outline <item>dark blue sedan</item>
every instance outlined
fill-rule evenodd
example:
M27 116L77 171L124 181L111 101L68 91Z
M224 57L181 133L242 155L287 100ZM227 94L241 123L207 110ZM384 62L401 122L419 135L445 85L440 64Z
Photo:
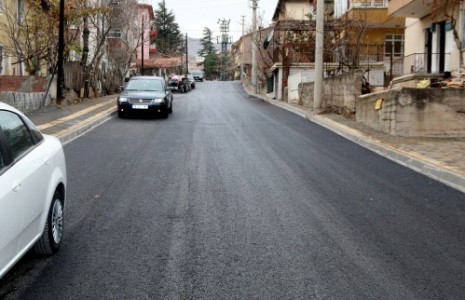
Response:
M165 80L161 77L149 76L137 76L131 78L128 82L125 88L121 88L122 91L117 100L117 106L118 116L122 118L132 114L161 114L165 119L172 112L173 98L171 90L166 84Z

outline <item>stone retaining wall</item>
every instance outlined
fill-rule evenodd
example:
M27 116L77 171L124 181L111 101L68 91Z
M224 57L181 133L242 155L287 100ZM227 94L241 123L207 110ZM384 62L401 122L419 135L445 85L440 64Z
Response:
M22 112L28 112L44 108L51 104L51 99L49 94L44 100L45 93L34 93L12 92L0 92L0 101L8 104L16 108Z
M357 100L356 104L357 110L356 117L356 121L361 122L371 127L393 135L405 136L428 137L465 137L465 89L447 88L440 89L430 88L425 89L413 88L402 88L398 90L389 90L382 92L360 96ZM380 110L375 109L376 100L382 100L382 106Z
M356 101L357 97L361 95L362 85L362 71L353 71L345 74L327 78L324 78L324 97L321 102L322 109L345 115L347 117L353 117L355 113ZM314 82L308 82L299 84L299 96L300 94L299 104L311 108L313 107Z

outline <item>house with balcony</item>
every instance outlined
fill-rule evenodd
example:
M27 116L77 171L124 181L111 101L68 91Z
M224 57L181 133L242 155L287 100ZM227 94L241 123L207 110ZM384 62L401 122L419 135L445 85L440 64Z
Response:
M234 73L233 77L236 79L240 79L241 65L243 66L243 76L246 84L249 84L252 76L252 52L253 34L250 33L243 36L236 42L232 45L231 50L234 68ZM264 91L268 73L268 79L270 74L270 68L273 66L272 51L273 46L264 48L264 44L266 39L272 36L274 28L272 27L263 28L259 27L257 31L257 51L256 55L259 81L263 84L258 88ZM273 91L273 86L271 81L271 86L266 86L267 92Z
M388 10L389 16L406 18L404 56L398 59L394 64L393 72L396 77L391 82L391 88L381 92L363 96L358 98L356 120L369 126L393 135L416 137L465 137L465 105L464 101L465 93L463 78L460 78L463 72L464 23L464 1L416 0L390 0ZM451 75L457 79L442 80ZM375 106L376 102L381 105Z
M151 44L151 38L156 32L152 29L152 24L155 19L152 5L148 4L138 4L138 15L136 20L137 28L140 28L140 36L134 36L134 42L136 46L135 51L135 58L136 66L138 70L139 74L153 74L152 69L147 66L151 65L153 59L149 53L156 54L156 46Z
M433 74L442 75L446 72L457 74L461 73L461 56L463 52L463 47L465 44L464 34L465 16L463 12L465 7L463 1L451 1L447 4L441 4L445 1L423 0L389 0L388 15L394 17L404 17L406 20L404 56L400 59L396 61L394 72L397 76L418 74L420 76L424 76L424 74Z
M298 84L304 80L309 81L313 81L314 67L315 32L314 7L312 1L294 0L279 0L273 16L273 31L257 43L262 47L267 46L268 57L272 60L271 67L268 72L262 72L262 77L266 77L266 81L259 80L258 86L267 84L267 91L272 90L274 99L288 101L298 101Z
M387 86L392 78L392 72L394 61L404 56L404 30L405 18L401 17L396 17L388 15L388 0L334 0L334 18L338 20L340 25L340 30L335 39L335 47L338 62L346 66L357 69L362 69L367 80L371 85L380 87Z

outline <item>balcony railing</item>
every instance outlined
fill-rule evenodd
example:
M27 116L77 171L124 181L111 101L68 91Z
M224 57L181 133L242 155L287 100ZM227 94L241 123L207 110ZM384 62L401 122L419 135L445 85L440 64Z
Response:
M383 7L387 8L388 6L388 0L359 0L351 2L351 6L353 8L383 8Z
M450 53L414 53L399 59L393 60L391 68L392 72L392 77L396 77L408 74L423 73L440 73L446 71L446 61L450 61Z

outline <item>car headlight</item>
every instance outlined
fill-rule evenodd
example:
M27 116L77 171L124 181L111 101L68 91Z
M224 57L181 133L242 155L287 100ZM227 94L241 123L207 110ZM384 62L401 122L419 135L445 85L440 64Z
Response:
M153 103L158 104L160 104L164 102L164 99L158 98L157 98L153 100Z
M119 103L128 102L128 98L124 97L119 97L118 100Z

